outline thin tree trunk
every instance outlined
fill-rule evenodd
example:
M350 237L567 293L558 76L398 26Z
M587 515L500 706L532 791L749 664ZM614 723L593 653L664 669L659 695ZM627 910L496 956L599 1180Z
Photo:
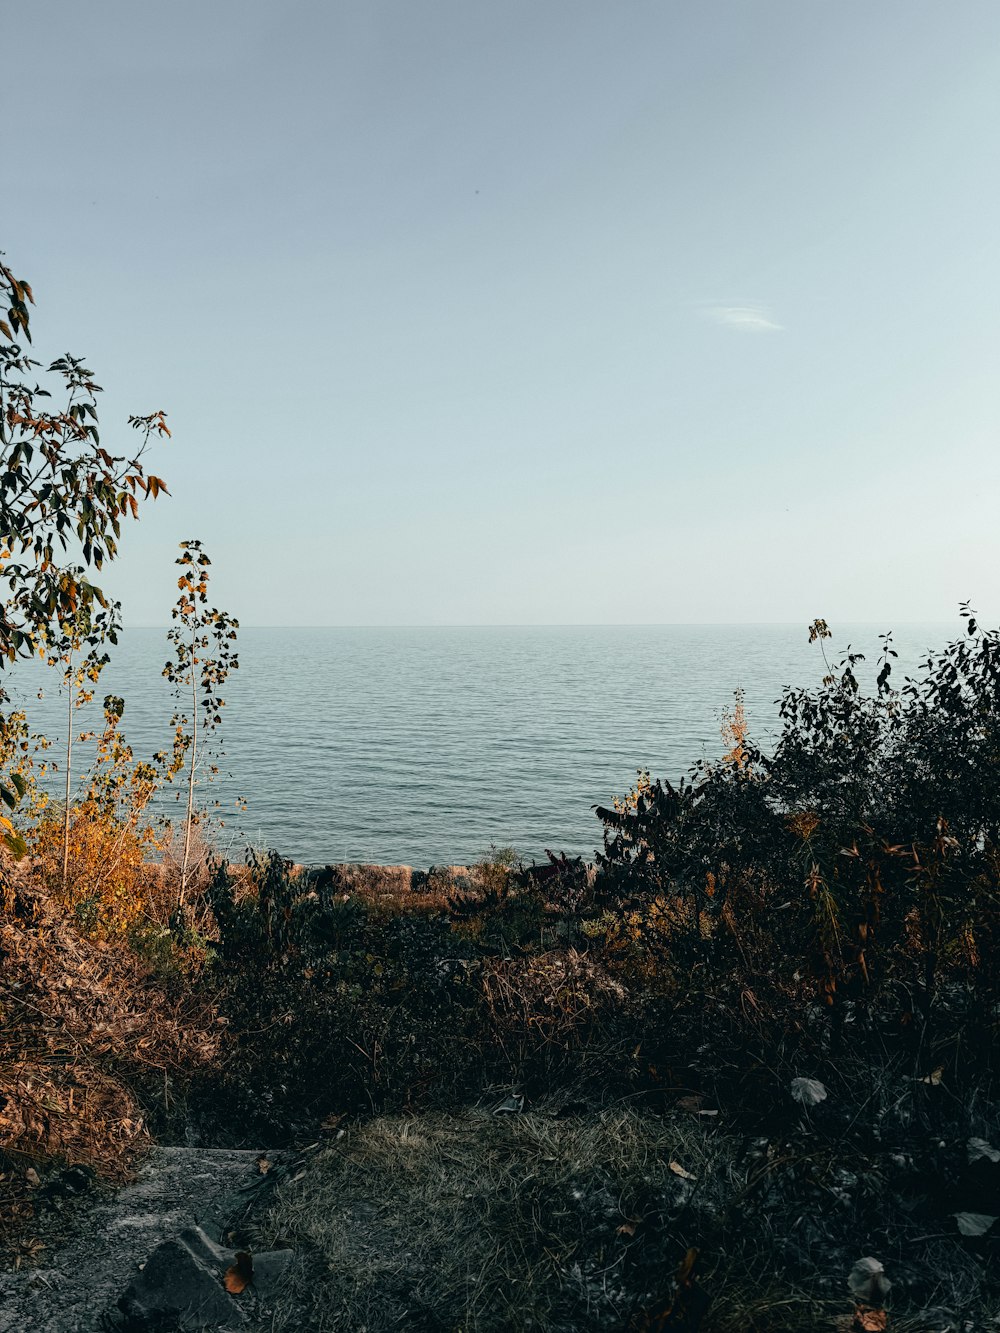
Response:
M192 632L192 648L190 665L192 690L192 733L184 846L179 903L180 908L185 905L194 805L195 768L197 752L198 726L197 678L195 671L194 644Z
M67 691L68 697L66 762L65 785L65 802L63 828L62 889L64 896L68 894L69 837L70 829L71 775L73 728L73 698L72 651L69 658L69 669L67 673Z

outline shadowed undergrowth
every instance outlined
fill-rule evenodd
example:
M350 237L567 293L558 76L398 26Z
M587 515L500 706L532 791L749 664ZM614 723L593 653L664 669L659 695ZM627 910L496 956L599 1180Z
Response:
M377 1119L346 1131L301 1180L286 1187L260 1230L261 1249L283 1237L300 1247L299 1282L279 1313L277 1328L382 1332L398 1328L494 1333L516 1328L559 1332L656 1328L672 1302L676 1261L690 1244L703 1247L695 1294L711 1293L705 1333L736 1333L848 1327L853 1309L845 1280L859 1253L841 1242L838 1271L821 1239L852 1227L893 1226L883 1197L864 1201L837 1188L872 1161L842 1160L836 1152L809 1153L804 1139L780 1156L724 1127L711 1129L693 1112L661 1116L616 1109L562 1118L552 1111L500 1116L481 1111ZM920 1238L921 1222L898 1226L887 1263L894 1277L898 1330L946 1329L950 1319L934 1309L962 1304L968 1317L986 1318L976 1268L957 1237ZM695 1327L679 1320L662 1327Z

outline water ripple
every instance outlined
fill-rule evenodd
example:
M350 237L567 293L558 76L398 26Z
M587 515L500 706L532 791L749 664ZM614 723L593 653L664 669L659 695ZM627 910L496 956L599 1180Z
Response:
M239 638L240 669L228 682L221 777L201 791L231 811L237 794L250 802L246 815L226 816L227 836L253 840L307 863L354 859L419 865L475 859L493 840L538 858L546 847L591 855L601 836L591 807L627 790L640 767L674 779L699 759L721 753L720 713L740 685L755 732L762 736L776 727L775 701L786 684L818 684L823 665L801 626L518 627L244 630ZM167 653L163 630L131 630L124 636L99 689L126 697L125 730L138 755L148 755L169 743L170 690L159 674ZM23 700L33 724L57 741L63 734L62 704L40 665L29 664L12 673L13 695ZM913 625L898 629L899 674L955 631L955 626ZM879 626L851 626L842 636L867 652L873 670ZM48 695L39 703L33 694L44 683Z

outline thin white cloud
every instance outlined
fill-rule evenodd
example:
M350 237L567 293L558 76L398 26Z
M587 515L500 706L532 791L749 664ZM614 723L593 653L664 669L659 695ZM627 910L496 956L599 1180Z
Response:
M759 305L720 305L707 307L705 312L708 318L725 327L744 333L765 333L781 331L784 327L772 319L767 308Z

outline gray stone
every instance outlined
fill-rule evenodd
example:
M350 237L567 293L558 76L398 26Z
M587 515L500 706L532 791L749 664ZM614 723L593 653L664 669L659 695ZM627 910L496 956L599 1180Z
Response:
M295 1252L289 1248L280 1250L257 1253L253 1254L253 1290L262 1299L267 1300L291 1262Z
M224 1289L223 1280L226 1269L235 1259L235 1255L214 1244L201 1229L196 1227L187 1229L176 1238L161 1243L152 1253L139 1274L130 1282L118 1304L132 1326L153 1328L173 1320L189 1328L242 1324L246 1317L235 1301Z
M237 1253L216 1243L198 1225L183 1229L178 1236L162 1243L155 1249L138 1275L132 1280L118 1304L133 1329L158 1328L166 1321L176 1321L187 1328L230 1327L245 1322L246 1315L224 1286L225 1273L236 1264ZM252 1277L247 1290L256 1298L264 1298L272 1290L291 1261L293 1251L286 1249L252 1255Z

